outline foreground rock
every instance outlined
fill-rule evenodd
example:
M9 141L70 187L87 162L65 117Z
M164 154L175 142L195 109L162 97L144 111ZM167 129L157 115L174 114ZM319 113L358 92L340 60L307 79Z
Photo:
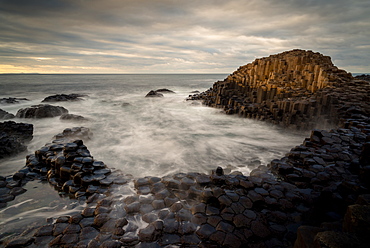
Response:
M24 123L18 123L11 121L0 123L0 159L8 156L13 155L26 150L26 143L33 139L33 125Z
M68 110L63 107L59 106L55 106L46 104L41 104L39 105L34 105L28 108L24 108L17 111L16 117L21 118L44 118L51 117L60 116L64 114L68 114Z
M58 95L54 95L46 97L42 102L52 102L69 101L77 101L84 100L80 97L84 97L87 95L77 94L56 94Z
M8 112L1 109L0 110L0 120L2 120L11 119L15 117L13 114L9 113Z

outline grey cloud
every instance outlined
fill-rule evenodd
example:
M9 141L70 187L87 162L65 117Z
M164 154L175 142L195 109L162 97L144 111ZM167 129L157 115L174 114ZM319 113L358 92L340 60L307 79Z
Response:
M368 58L362 54L369 54L368 39L370 35L369 2L360 0L350 1L291 0L287 1L259 0L205 1L142 0L138 1L118 0L59 0L0 0L0 58L2 63L32 65L34 57L44 57L50 59L41 62L45 65L56 66L60 63L69 68L75 66L76 71L79 67L98 66L123 72L128 68L132 72L174 72L180 68L182 72L230 72L239 66L251 62L255 58L295 48L310 49L332 56L339 66L355 69L362 65L361 70L370 70Z

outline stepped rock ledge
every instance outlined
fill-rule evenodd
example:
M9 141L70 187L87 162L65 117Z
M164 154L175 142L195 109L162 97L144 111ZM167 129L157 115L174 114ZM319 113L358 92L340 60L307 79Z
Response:
M347 119L353 118L357 119L364 115L365 120L369 115L369 82L354 79L351 74L334 66L330 57L315 52L296 49L267 57L258 59L251 63L241 67L230 75L225 80L214 83L213 87L205 92L189 96L188 100L201 100L208 106L224 109L227 114L237 114L241 116L265 121L294 129L310 129L318 127L336 127L343 124Z
M370 247L370 83L365 75L358 79L334 66L329 57L311 51L293 50L261 59L241 67L223 81L217 82L208 91L190 96L188 100L202 100L206 105L223 109L228 113L265 121L293 129L332 128L327 130L313 129L310 136L280 159L273 160L266 166L259 166L247 176L237 171L227 175L220 166L210 174L196 173L179 173L169 176L136 178L117 169L110 168L101 161L95 159L84 144L84 140L93 138L90 129L82 127L70 128L55 136L54 140L27 157L26 166L12 176L0 177L0 208L6 207L8 202L25 192L24 186L28 181L37 179L47 181L62 195L81 201L86 204L83 210L73 214L57 217L40 227L34 227L20 234L1 235L0 244L6 247L160 247L317 247Z

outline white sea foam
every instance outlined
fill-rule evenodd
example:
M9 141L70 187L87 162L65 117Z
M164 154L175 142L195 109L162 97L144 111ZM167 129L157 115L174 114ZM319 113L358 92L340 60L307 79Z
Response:
M300 144L306 134L290 134L265 123L223 114L220 109L215 109L184 101L192 90L205 90L215 81L223 78L218 75L73 75L63 77L59 75L37 75L17 80L28 91L21 92L19 88L7 86L0 97L28 97L31 101L13 105L4 105L0 107L7 111L15 114L19 108L37 104L46 96L57 93L85 93L89 95L83 102L60 102L52 104L63 106L68 109L70 113L84 116L91 121L80 123L62 121L58 118L38 119L13 119L18 122L26 122L34 124L34 138L27 149L32 152L51 140L53 136L68 127L83 126L90 128L94 135L93 139L85 142L95 159L104 161L108 166L118 168L137 177L148 176L162 176L177 172L208 172L218 166L228 167L248 174L253 165L266 164L271 160L283 156L292 146ZM24 165L24 154L0 162L1 172L8 174L13 173ZM167 94L162 98L144 98L149 89L167 88L173 90L177 94ZM14 77L9 76L6 82L11 81ZM47 84L48 80L56 82Z

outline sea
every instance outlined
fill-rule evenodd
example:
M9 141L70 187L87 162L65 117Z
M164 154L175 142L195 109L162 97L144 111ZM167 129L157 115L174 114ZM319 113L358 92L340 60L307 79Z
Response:
M25 157L51 141L55 135L67 128L83 126L89 128L93 135L91 139L84 141L95 160L103 161L108 167L122 170L126 174L130 174L135 178L150 176L164 176L179 173L195 172L208 173L220 166L228 172L238 171L247 176L253 168L262 165L267 165L272 159L281 158L293 147L302 143L305 137L309 137L309 132L291 132L269 124L236 116L225 115L221 109L207 107L196 101L186 101L187 97L195 91L204 92L217 81L226 78L227 74L121 74L117 75L95 74L18 74L14 75L0 75L0 99L9 97L24 98L29 100L13 104L0 103L0 108L15 115L19 109L39 104L46 97L51 95L76 93L86 95L82 101L52 103L52 105L63 106L72 114L84 116L88 121L80 122L59 120L59 117L39 119L25 119L15 118L11 121L34 124L34 135L28 146L27 151L11 157L0 160L0 176L10 176L25 166ZM0 209L0 240L11 237L37 225L45 224L46 219L79 211L84 207L84 203L62 197L46 182L33 181L26 185L27 192L18 196L4 208ZM164 97L148 98L144 96L150 91L165 88L176 93L164 93Z

